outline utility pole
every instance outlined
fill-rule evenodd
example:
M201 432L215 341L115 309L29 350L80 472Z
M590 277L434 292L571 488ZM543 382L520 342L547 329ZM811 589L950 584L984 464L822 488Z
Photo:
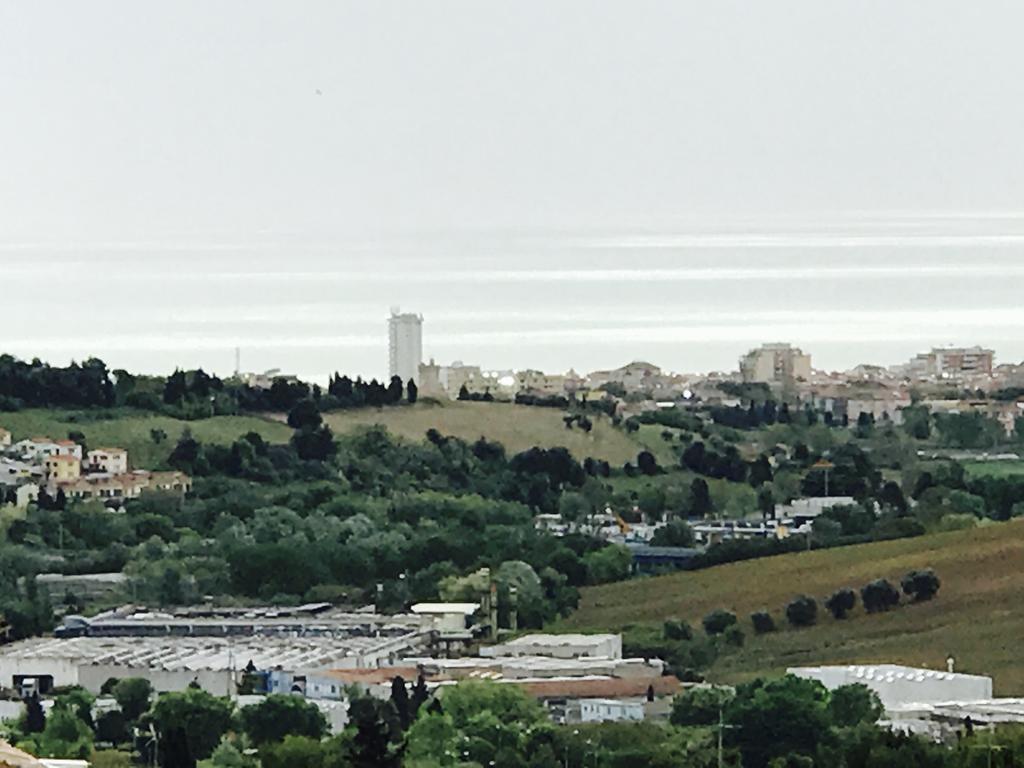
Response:
M717 728L717 764L718 768L724 768L724 734L725 730L730 730L737 729L741 726L726 725L724 721L724 709L722 705L719 706L719 720Z

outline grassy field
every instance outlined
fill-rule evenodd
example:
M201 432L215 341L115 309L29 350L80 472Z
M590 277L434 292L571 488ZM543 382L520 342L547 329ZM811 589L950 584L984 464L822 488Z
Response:
M744 648L721 657L708 676L714 681L737 682L763 674L781 674L787 666L839 663L898 663L944 669L947 656L955 656L959 670L993 675L997 695L1024 695L1024 666L1020 662L1018 641L1024 634L1024 615L1018 599L1024 588L1024 521L1020 521L910 539L788 555L725 565L697 572L677 574L584 589L579 611L555 626L561 631L618 631L631 624L660 625L666 617L681 617L698 627L702 616L719 607L735 611L748 638ZM904 605L889 613L867 616L860 607L845 621L834 621L820 603L838 587L859 587L878 576L897 581L908 570L933 566L943 582L935 601L918 605ZM813 628L798 630L785 628L784 605L800 592L819 599L819 623ZM781 631L758 637L750 630L749 613L761 609L770 609Z
M188 422L166 417L141 413L122 415L112 419L99 420L87 411L64 411L39 409L0 414L0 425L12 432L14 441L36 436L45 436L55 439L65 439L70 431L80 431L85 435L88 447L123 447L129 451L129 460L133 468L156 468L162 465L185 428L191 429L195 437L202 442L229 444L248 431L256 431L270 442L287 442L292 432L286 425L251 416L223 416ZM151 438L151 430L163 430L168 437L158 445Z
M1024 475L1024 461L977 461L975 462L964 462L964 467L968 477L1007 477Z
M521 406L505 403L453 402L440 404L422 402L411 406L333 412L324 418L336 433L343 434L361 426L378 425L386 427L390 432L412 440L423 440L428 429L435 428L441 433L473 441L482 436L502 443L510 454L522 451L534 446L551 447L562 446L568 448L578 460L589 457L605 459L615 466L620 466L627 461L634 461L641 447L602 417L592 417L594 428L588 435L578 428L566 429L562 421L563 411L556 408Z

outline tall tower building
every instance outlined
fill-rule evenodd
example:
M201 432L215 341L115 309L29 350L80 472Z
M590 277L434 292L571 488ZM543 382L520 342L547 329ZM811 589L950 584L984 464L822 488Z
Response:
M404 384L411 379L419 383L419 367L422 361L422 330L423 316L410 313L400 313L398 308L394 307L388 320L389 340L389 377L399 376Z

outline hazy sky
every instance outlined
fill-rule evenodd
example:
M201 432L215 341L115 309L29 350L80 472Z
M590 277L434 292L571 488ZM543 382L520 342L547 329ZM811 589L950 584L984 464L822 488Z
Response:
M251 350L252 366L279 363L313 376L337 368L378 375L385 365L383 319L391 303L428 314L426 350L495 366L596 367L645 356L676 370L730 366L744 347L775 331L820 347L821 362L841 367L870 357L886 363L926 342L978 341L999 346L1003 359L1024 357L1024 321L1018 300L1024 284L1024 5L1018 2L783 2L653 2L317 1L31 2L0 2L0 235L7 349L57 359L100 353L122 364L158 369L199 362L229 370L236 342ZM816 311L817 333L792 311ZM39 302L61 300L57 311L40 317ZM874 273L835 272L866 263ZM531 278L516 270L561 271ZM733 330L717 337L725 314Z

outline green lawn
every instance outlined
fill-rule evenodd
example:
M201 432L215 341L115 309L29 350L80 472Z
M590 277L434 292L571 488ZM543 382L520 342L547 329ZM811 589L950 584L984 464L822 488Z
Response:
M583 590L579 611L552 627L560 631L617 631L636 624L660 627L665 618L680 617L699 627L702 616L719 607L737 612L748 640L743 648L722 656L709 672L712 681L737 682L763 674L781 674L788 666L845 663L898 663L944 669L946 657L953 654L960 670L993 675L997 695L1024 695L1024 666L1020 662L1018 641L1024 634L1024 615L1018 600L1024 586L1024 522L1014 521L964 531L746 561L699 571L630 581ZM935 601L918 605L904 605L890 613L868 616L858 607L849 619L837 622L824 610L823 599L842 586L858 588L879 576L897 582L908 570L933 566L943 582ZM819 621L815 627L799 630L785 628L784 605L801 592L819 599ZM774 634L754 636L750 627L749 613L769 609L782 629Z
M121 447L129 450L129 460L133 468L148 469L161 467L184 430L188 427L197 439L203 442L228 444L249 431L257 432L270 442L287 442L292 432L286 425L255 416L222 416L193 421L184 421L168 417L128 411L111 419L98 420L96 412L32 409L16 412L0 414L0 425L12 432L14 441L36 436L45 436L55 439L65 439L70 431L80 431L85 435L88 447ZM151 439L151 430L163 430L168 437L159 445Z
M612 425L607 417L592 415L593 429L588 435L578 428L566 429L562 420L562 409L497 403L465 402L452 401L443 403L421 402L416 405L339 411L327 414L325 420L336 433L343 434L361 426L380 425L397 435L413 440L422 440L429 429L434 428L443 434L473 441L482 436L502 443L510 455L534 447L567 447L578 460L590 457L605 459L615 467L634 460L642 447Z
M964 467L968 477L1007 477L1024 475L1024 460L1019 461L984 461L964 462Z

